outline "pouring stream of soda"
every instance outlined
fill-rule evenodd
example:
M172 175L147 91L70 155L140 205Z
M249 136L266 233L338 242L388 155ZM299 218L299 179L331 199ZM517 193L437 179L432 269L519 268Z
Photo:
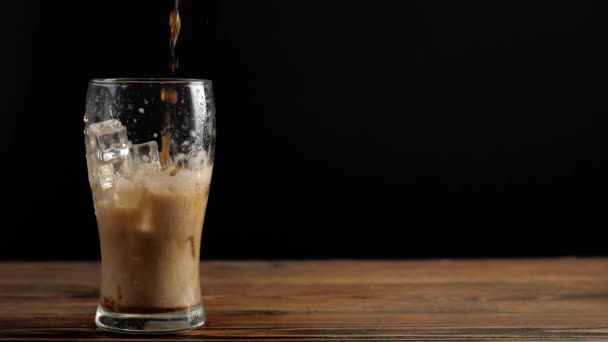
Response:
M178 102L178 96L177 91L173 88L169 86L161 88L161 101L167 104L167 110L165 116L165 132L163 132L161 144L160 160L162 167L167 167L169 163L169 150L171 139L171 134L170 130L171 122L171 117L175 111L174 105ZM175 49L178 39L181 27L181 19L179 15L179 0L175 0L175 4L173 9L170 13L169 21L170 31L170 38L169 42L170 46L169 65L169 69L173 74L179 67L179 63L176 57Z
M169 68L173 73L179 66L179 62L176 57L175 50L181 27L181 20L178 8L179 4L179 0L176 0L174 8L170 13L169 23L170 29L170 61Z

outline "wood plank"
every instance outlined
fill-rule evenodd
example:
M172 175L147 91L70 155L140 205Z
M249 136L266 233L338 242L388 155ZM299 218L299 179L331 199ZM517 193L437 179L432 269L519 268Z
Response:
M283 341L420 341L455 341L535 340L540 341L608 340L608 259L566 259L541 260L415 261L362 261L202 262L203 290L208 322L204 328L175 336L128 337L97 331L93 322L99 282L99 264L78 262L26 263L0 263L0 340L110 340Z

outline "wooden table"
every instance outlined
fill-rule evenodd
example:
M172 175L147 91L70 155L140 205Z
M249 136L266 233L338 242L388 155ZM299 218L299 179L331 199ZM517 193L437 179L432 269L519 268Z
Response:
M411 341L428 340L435 341L538 340L547 341L598 340L608 341L608 259L567 259L542 260L422 261L321 261L297 262L202 262L203 290L208 322L203 329L175 336L138 337L138 339L229 341ZM135 339L96 330L93 320L96 307L99 278L99 263L85 263L57 262L53 263L0 263L0 340L43 340L48 339L96 340Z

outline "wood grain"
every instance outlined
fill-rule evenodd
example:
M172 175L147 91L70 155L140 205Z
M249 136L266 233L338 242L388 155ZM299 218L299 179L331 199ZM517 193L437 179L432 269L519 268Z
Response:
M0 263L0 340L118 340L267 341L474 341L568 341L579 340L608 341L608 259L569 259L541 260L415 261L217 262L204 262L202 266L203 290L208 322L203 329L174 336L128 337L96 331L93 320L96 306L99 280L99 263Z

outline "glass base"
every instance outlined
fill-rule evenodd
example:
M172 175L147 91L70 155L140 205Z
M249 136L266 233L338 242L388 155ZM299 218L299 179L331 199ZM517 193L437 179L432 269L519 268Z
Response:
M188 310L170 313L154 314L138 314L116 313L100 306L98 306L95 320L96 324L100 329L112 332L136 334L155 334L174 333L196 329L205 323L205 314L203 305L202 303Z

